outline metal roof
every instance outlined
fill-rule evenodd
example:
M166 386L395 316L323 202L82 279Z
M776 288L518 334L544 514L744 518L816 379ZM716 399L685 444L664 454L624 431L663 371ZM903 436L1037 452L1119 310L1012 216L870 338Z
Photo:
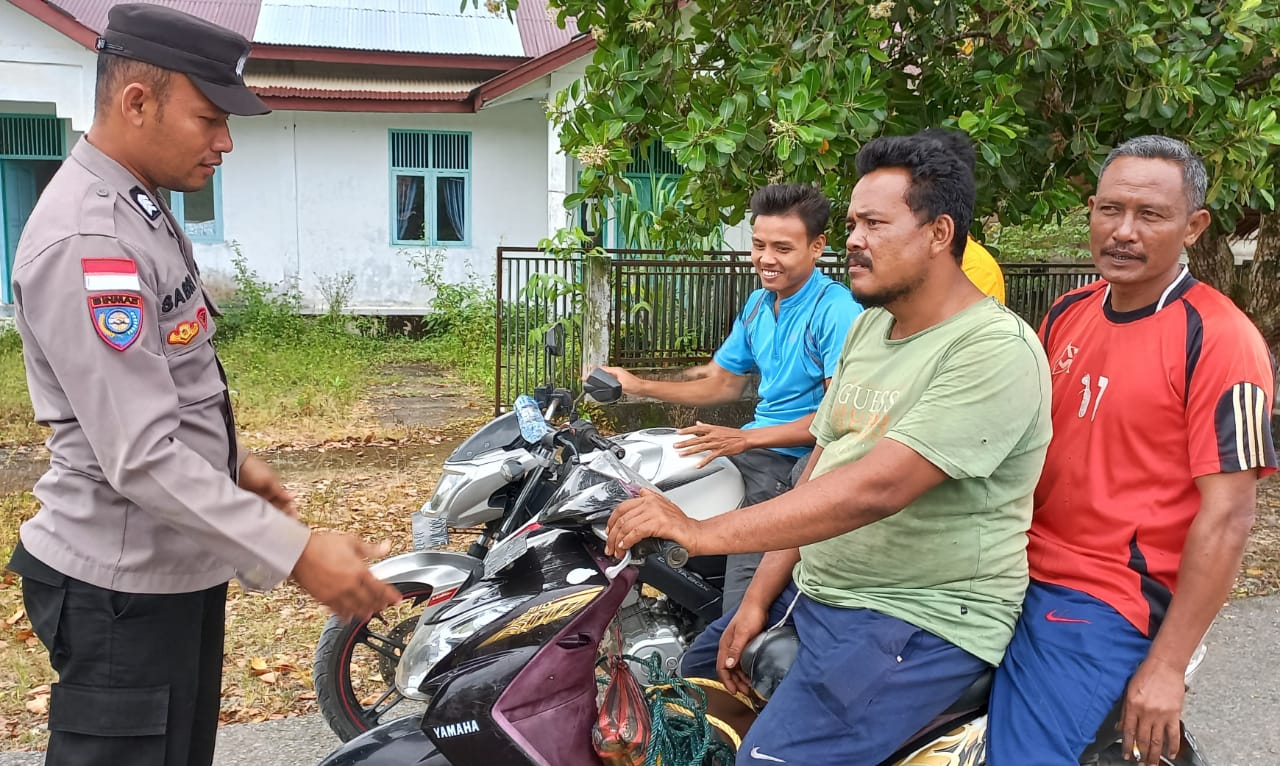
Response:
M468 0L460 11L459 0L263 0L252 40L265 44L416 53L463 54L522 57L527 56L518 25L502 13L496 15L486 10L483 3L477 8Z
M314 98L350 98L388 100L463 100L469 97L471 91L487 79L484 73L474 77L458 76L435 78L399 78L334 74L246 71L244 75L245 82L260 96L294 96Z
M524 45L525 55L536 58L567 45L577 33L576 18L566 19L566 29L560 29L551 17L558 12L549 10L548 0L522 0L518 5L515 15L520 35Z
M232 30L252 40L258 22L260 0L132 0L170 7L200 17ZM108 10L123 0L50 0L50 4L60 9L87 27L99 33L106 28Z

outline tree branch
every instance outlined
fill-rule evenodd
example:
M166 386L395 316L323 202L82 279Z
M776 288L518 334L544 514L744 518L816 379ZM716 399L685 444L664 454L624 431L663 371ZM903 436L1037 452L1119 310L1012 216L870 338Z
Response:
M1237 86L1237 90L1245 90L1258 84L1266 82L1280 73L1280 58L1271 58L1269 63L1264 59L1262 65L1249 76L1241 80Z

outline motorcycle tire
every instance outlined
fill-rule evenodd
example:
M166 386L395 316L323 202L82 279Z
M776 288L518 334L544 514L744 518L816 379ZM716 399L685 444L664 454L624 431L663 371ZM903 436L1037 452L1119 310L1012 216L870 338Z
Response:
M344 742L396 716L383 717L404 698L395 688L394 675L397 662L432 590L431 586L418 583L393 583L403 596L402 602L365 621L343 622L330 616L322 632L313 657L313 679L318 707L333 732ZM372 664L373 673L365 666L353 673L353 660L361 665Z

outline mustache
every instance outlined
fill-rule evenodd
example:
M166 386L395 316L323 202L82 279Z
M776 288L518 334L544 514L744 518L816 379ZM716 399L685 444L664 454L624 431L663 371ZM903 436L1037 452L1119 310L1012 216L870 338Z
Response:
M872 259L862 251L847 251L847 266L858 266L869 269L872 268Z
M1138 258L1146 258L1140 253L1130 249L1121 247L1107 247L1102 249L1102 253L1107 256L1118 256Z

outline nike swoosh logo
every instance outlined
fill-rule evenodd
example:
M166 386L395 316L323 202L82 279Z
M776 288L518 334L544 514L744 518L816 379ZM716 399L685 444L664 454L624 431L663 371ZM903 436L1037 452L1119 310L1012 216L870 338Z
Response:
M1046 619L1051 622L1063 623L1092 624L1089 620L1071 618L1067 617L1063 617L1056 614L1056 610L1052 610L1045 614Z
M786 761L782 759L762 753L757 746L752 748L750 752L750 756L752 759L778 763L786 763Z

